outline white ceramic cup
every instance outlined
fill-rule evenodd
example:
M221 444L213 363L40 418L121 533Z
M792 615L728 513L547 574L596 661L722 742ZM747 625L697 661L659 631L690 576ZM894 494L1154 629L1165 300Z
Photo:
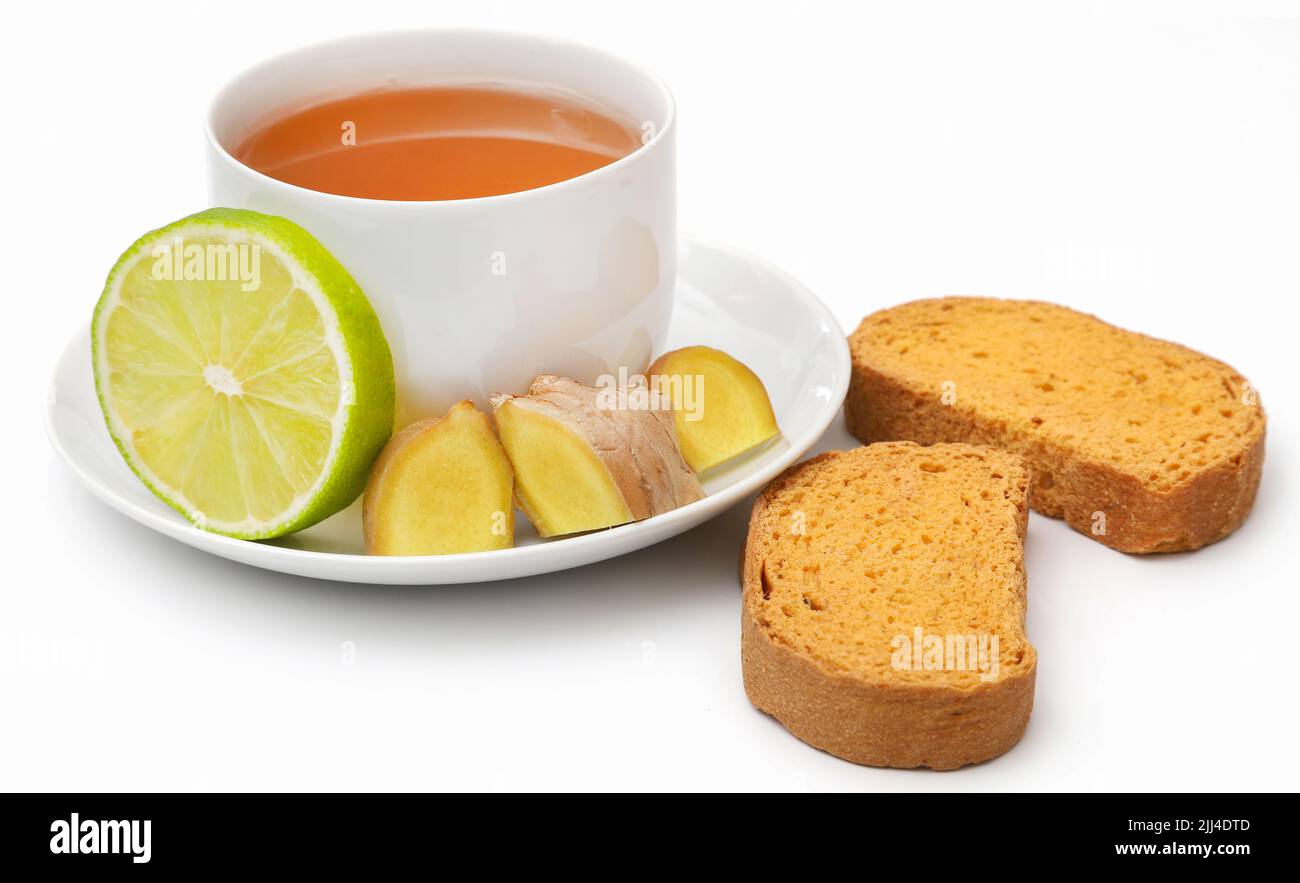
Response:
M207 155L213 205L250 209L292 219L316 236L354 276L375 307L394 355L401 422L444 413L456 401L469 398L483 408L492 392L523 392L537 373L563 374L590 384L622 367L638 374L663 347L671 315L676 265L674 107L671 93L655 75L603 51L554 38L485 31L436 30L367 35L299 49L264 62L235 78L215 98L207 120ZM317 192L275 180L240 163L232 154L244 135L278 113L375 87L451 83L522 83L571 91L619 112L642 125L643 145L631 154L577 178L514 194L445 201L387 201Z

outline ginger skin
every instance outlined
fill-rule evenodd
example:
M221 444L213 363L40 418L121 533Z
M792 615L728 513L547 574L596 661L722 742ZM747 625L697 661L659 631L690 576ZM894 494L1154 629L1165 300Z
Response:
M548 537L599 529L651 517L704 497L699 481L683 459L675 435L673 416L664 410L604 406L597 390L567 378L540 374L524 396L499 395L493 397L494 414L501 442L516 472L516 499L541 536Z

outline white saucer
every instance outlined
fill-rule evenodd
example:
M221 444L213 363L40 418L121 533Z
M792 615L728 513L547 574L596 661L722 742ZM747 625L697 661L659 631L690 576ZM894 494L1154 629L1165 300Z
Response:
M308 530L275 541L249 542L200 531L155 498L125 465L108 436L94 392L87 329L80 331L59 359L51 385L46 427L53 444L85 486L112 507L161 533L213 554L271 570L325 579L384 584L447 584L506 579L567 569L625 554L661 541L703 523L761 487L812 447L838 412L847 390L850 362L845 336L830 312L807 288L767 263L731 248L689 238L681 241L675 306L668 348L701 343L725 350L751 367L767 386L783 435L773 443L701 477L707 498L641 522L568 538L540 540L520 515L515 549L443 556L373 557L362 554L359 503Z

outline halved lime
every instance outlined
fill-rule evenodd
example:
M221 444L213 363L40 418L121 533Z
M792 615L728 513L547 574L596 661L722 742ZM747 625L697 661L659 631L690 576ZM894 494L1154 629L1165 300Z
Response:
M93 364L97 390L109 432L129 466L154 493L202 529L247 539L274 537L305 528L349 505L363 491L369 468L392 432L395 393L391 354L375 312L351 276L309 233L286 219L243 210L210 209L144 235L123 254L111 272L95 311L92 329Z

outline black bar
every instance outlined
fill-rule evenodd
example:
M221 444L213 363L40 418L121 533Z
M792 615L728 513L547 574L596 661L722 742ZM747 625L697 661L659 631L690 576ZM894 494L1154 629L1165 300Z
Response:
M0 849L7 866L145 872L155 868L202 871L260 869L394 871L410 867L451 871L448 860L485 862L483 869L499 870L517 862L537 873L566 873L565 866L590 868L595 856L613 847L625 853L628 870L702 850L720 860L773 853L817 861L862 863L864 875L883 857L909 857L924 864L968 861L972 870L995 868L1036 856L1077 867L1138 865L1179 870L1194 866L1231 871L1256 858L1291 858L1293 797L1257 795L957 795L875 794L777 798L749 795L727 807L705 808L707 797L693 796L674 807L664 800L602 796L585 800L542 795L521 799L500 798L487 805L471 796L389 795L90 795L6 795L0 802ZM61 833L71 827L74 815L84 835L75 854ZM116 831L118 852L88 852L81 845L112 847ZM147 863L141 847L146 819L149 823ZM136 821L135 829L103 823ZM626 873L609 866L609 875Z

